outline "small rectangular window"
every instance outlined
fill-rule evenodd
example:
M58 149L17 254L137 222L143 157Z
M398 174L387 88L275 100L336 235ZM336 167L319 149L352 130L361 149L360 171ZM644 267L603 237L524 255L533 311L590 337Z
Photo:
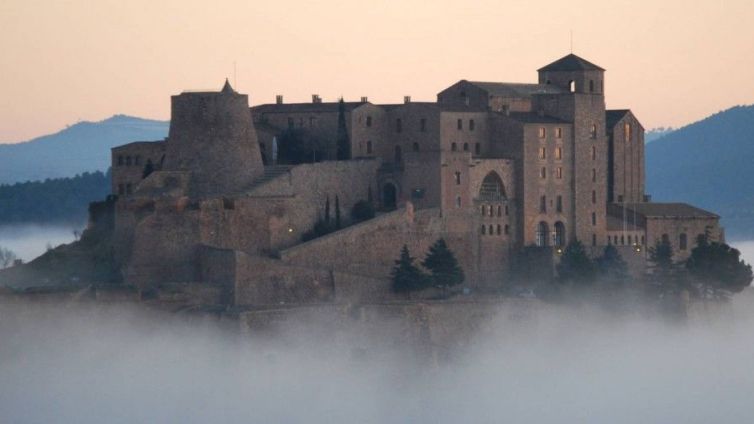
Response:
M372 125L372 118L371 116L367 116L366 119L366 125L367 127L371 127Z
M597 203L596 196L596 192L594 189L592 192L592 203L595 204Z
M592 225L595 226L597 225L596 213L592 211L591 216Z
M596 182L596 169L593 168L592 171L592 182Z
M562 167L557 167L556 170L556 178L558 179L562 179Z
M555 135L558 139L562 138L562 128L558 127L555 130Z
M477 156L481 154L481 147L480 143L476 143L475 146L475 153Z
M557 147L555 150L555 156L557 160L562 160L562 149L561 147Z
M560 213L563 211L562 195L558 195L556 199L556 211Z
M542 159L546 159L546 148L544 147L540 147L539 150L539 158Z
M124 163L124 159L122 155L119 155L117 158L117 164L118 166L122 166Z
M461 173L457 171L456 173L455 171L455 179L456 185L460 185L461 183Z
M463 122L462 119L458 119L457 122L457 128L458 130L462 130L463 126Z
M546 196L542 195L540 199L540 213L546 213L547 209L546 200Z
M540 127L538 131L538 134L539 138L545 138L546 136L546 128L542 127Z
M546 179L547 176L546 167L542 167L540 171L540 178L542 179Z
M472 119L470 119L469 122L469 131L474 131L475 127L475 121Z

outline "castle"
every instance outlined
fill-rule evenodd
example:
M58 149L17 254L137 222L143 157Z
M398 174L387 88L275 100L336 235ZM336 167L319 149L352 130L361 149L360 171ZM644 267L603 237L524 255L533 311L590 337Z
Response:
M358 102L324 102L314 94L311 103L288 104L278 95L275 103L249 107L247 96L235 92L227 81L220 92L186 92L173 97L169 136L163 141L132 143L112 149L112 189L117 198L114 214L115 258L124 280L144 291L181 283L198 292L209 291L222 302L242 306L338 301L377 301L390 299L389 273L404 243L419 258L436 239L444 238L465 270L467 285L476 292L495 291L511 283L511 272L521 251L535 252L550 273L565 244L579 239L595 257L609 244L615 245L636 274L644 271L648 247L663 238L671 242L678 260L687 257L700 233L721 241L724 236L716 215L683 203L655 203L645 194L644 129L631 110L606 110L604 69L571 53L539 69L537 84L460 81L439 92L436 102L414 102L407 96L401 104L373 104L365 97ZM310 163L288 165L279 163L286 135L297 131L319 141ZM343 226L335 232L304 242L301 237L336 206ZM350 209L359 201L371 202L379 212L373 219L351 225ZM347 140L346 157L336 161L344 150L337 140Z

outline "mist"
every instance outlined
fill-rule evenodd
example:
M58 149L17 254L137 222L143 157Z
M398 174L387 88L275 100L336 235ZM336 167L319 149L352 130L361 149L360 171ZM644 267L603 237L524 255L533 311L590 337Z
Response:
M326 318L292 322L270 335L240 333L235 322L162 313L135 306L70 304L54 306L18 303L0 304L0 421L18 423L55 422L98 423L212 422L237 423L360 422L480 423L523 422L550 423L668 423L751 422L754 385L754 335L752 331L754 298L749 290L737 295L729 307L679 323L636 313L616 314L595 308L550 306L522 315L501 308L498 316L466 334L469 342L445 347L442 360L410 342L389 337L386 331L367 331L357 324L339 325L335 332Z
M48 246L53 247L74 241L74 230L80 230L85 226L67 225L16 224L18 225L0 225L0 246L9 249L15 253L17 257L25 262L32 260L42 254L47 250Z

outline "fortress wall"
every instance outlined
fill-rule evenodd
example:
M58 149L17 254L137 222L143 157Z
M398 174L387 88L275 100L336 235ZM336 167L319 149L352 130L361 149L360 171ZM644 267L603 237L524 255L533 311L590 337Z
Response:
M332 300L333 290L333 281L331 273L326 270L295 266L274 259L248 255L237 251L236 257L235 280L235 305L264 305L321 303Z
M153 170L158 170L165 151L165 141L155 141L153 142L135 142L120 146L111 149L111 168L112 172L111 181L111 194L127 195L131 193L142 180L148 163L151 163Z

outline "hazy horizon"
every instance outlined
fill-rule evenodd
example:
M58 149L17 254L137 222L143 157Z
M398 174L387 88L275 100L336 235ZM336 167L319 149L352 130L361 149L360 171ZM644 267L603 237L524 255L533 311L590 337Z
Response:
M754 34L747 22L754 16L754 4L741 0L690 5L679 0L661 2L637 1L603 2L584 0L568 3L479 0L472 3L410 1L364 5L345 1L249 3L238 0L209 4L197 1L135 2L121 3L77 1L40 5L18 0L0 1L0 71L4 75L0 82L0 142L18 142L56 131L80 120L98 121L119 113L165 121L169 116L169 96L188 89L219 89L227 76L240 92L250 94L252 104L273 102L275 94L284 94L286 102L306 102L314 92L327 100L367 96L375 103L399 102L405 94L416 100L434 100L436 93L460 79L535 83L538 68L569 53L573 30L573 52L607 69L606 90L608 108L631 108L647 128L683 125L736 105L754 103L754 82L749 75L754 56L745 54L754 42Z

